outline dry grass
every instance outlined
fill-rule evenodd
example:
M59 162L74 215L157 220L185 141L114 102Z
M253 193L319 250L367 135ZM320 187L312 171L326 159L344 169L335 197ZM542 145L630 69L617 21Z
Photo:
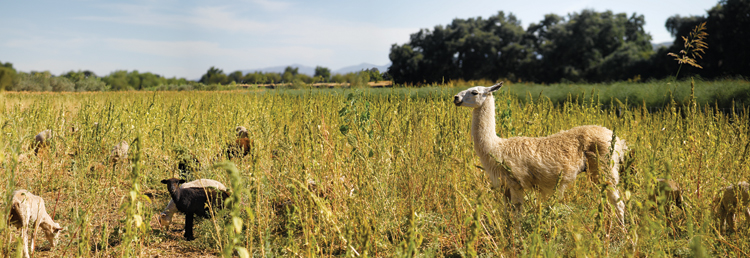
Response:
M467 256L474 253L486 256L694 256L703 252L715 256L738 256L750 249L750 223L742 221L737 233L718 235L712 222L710 201L716 190L730 183L748 179L750 132L747 110L738 110L735 117L704 106L684 114L675 109L650 114L641 108L623 109L618 118L614 109L604 109L592 100L557 105L541 100L522 102L504 93L496 93L500 136L543 136L579 125L596 124L611 128L634 149L630 168L623 177L621 190L627 193L626 229L618 227L600 186L581 176L565 197L540 200L532 196L526 203L521 233L513 231L502 194L492 191L470 143L470 111L455 107L449 99L459 88L448 87L425 94L396 94L371 90L316 90L300 92L275 91L98 93L94 94L27 94L5 93L0 96L0 174L5 179L0 187L4 205L13 189L23 188L43 197L56 222L68 227L58 246L49 250L45 240L38 241L37 256L109 257L123 255L174 257L218 256L231 238L223 225L232 221L228 211L221 211L215 219L196 223L196 241L185 242L181 232L159 230L156 217L170 198L159 180L176 175L175 148L184 148L196 155L204 167L193 176L215 179L229 185L231 177L223 170L210 165L224 160L220 156L236 125L246 126L254 143L250 156L233 160L239 169L242 209L237 217L244 223L237 242L253 256L433 256ZM647 197L653 190L654 178L671 178L684 187L688 209L676 212L669 228L662 212L652 212ZM124 166L102 166L111 147L123 139L131 141L140 138L142 149L139 155L138 171L133 171L134 160ZM58 132L49 149L34 157L29 148L34 134L48 128ZM0 221L0 255L9 256L17 250L12 241L18 232ZM141 208L124 208L131 190L148 199L140 199ZM142 216L146 223L135 229L127 224L126 214ZM172 228L181 228L184 220L178 215ZM0 216L7 216L7 206L0 205ZM75 133L64 130L73 126L80 129Z

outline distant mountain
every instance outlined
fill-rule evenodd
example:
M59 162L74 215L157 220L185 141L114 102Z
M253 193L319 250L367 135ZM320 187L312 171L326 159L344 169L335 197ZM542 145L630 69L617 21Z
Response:
M335 73L344 74L352 72L358 72L366 69L377 68L381 73L387 71L387 70L390 65L391 64L382 65L380 66L372 64L366 63L362 63L362 64L351 66L344 67L334 71L333 70L334 75Z
M306 74L311 76L314 75L315 68L313 67L303 65L299 64L290 64L292 65L278 66L255 69L240 70L243 74L252 73L258 71L260 71L264 73L271 73L269 72L278 73L283 73L286 67L298 68L298 72L301 74Z
M299 64L292 64L290 65L278 66L255 69L240 70L243 74L252 73L258 71L265 73L283 73L286 67L298 68L298 72L301 74L305 74L313 76L315 72L315 67L312 67ZM339 73L340 74L344 74L352 72L358 72L365 69L377 68L381 73L386 71L390 64L380 66L367 63L362 63L362 64L344 67L337 70L332 70L333 74Z
M669 42L656 43L652 43L652 47L654 51L658 50L661 46L669 48L673 43L668 41Z

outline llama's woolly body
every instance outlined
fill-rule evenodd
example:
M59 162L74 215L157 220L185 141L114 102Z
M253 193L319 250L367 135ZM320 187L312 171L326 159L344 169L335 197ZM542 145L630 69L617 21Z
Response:
M495 104L492 92L499 89L499 84L492 87L476 87L463 91L455 96L454 104L473 108L471 135L474 142L474 148L494 187L500 187L504 181L511 192L511 202L517 206L523 203L523 191L537 189L544 197L550 195L556 190L563 194L568 186L575 181L577 174L587 170L591 172L593 179L598 181L599 167L609 167L604 180L613 186L608 192L609 201L616 205L617 213L622 223L624 216L624 205L616 188L619 181L619 165L627 148L624 140L615 137L614 150L610 152L614 133L607 128L591 125L577 127L545 137L516 137L504 139L497 136L495 130Z

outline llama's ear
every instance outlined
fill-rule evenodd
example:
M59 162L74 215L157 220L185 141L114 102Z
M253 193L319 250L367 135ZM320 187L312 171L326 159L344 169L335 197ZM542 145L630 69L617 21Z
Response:
M165 178L165 180L161 180L161 183L164 184L168 184L168 182Z
M503 81L500 82L492 86L490 86L490 88L489 92L494 92L500 89L503 85Z
M179 182L179 184L184 184L186 181L182 179L180 179Z

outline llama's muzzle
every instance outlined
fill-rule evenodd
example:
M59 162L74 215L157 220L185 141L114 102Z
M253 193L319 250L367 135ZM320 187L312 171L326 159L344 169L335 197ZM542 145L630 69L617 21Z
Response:
M454 95L454 101L453 101L456 106L460 106L462 103L462 101L460 97L456 95L455 97Z

